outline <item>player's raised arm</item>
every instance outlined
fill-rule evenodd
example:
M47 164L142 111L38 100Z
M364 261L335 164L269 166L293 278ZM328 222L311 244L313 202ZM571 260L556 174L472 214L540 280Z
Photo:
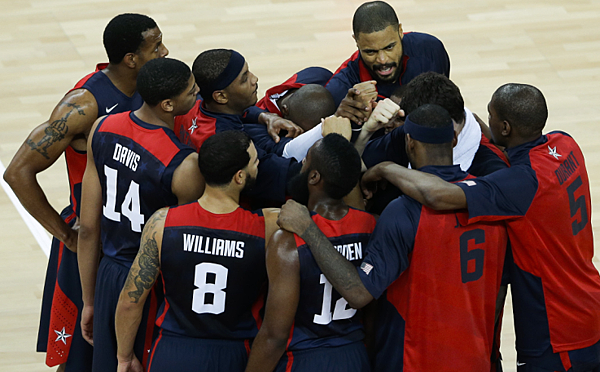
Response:
M155 282L160 270L160 256L165 220L168 208L162 208L153 214L143 230L139 251L132 266L120 295L116 310L115 321L117 344L118 372L128 371L143 372L143 368L139 360L134 356L134 343L142 316L143 308L148 295Z
M372 194L370 187L371 184L382 179L386 179L401 190L405 194L416 200L420 203L435 210L451 210L467 208L467 202L466 197L462 189L454 184L444 181L437 176L406 168L392 162L383 162L369 169L363 176L361 184L364 193L369 199Z
M348 302L351 307L357 309L361 308L373 300L373 296L368 291L363 284L354 265L338 252L327 238L319 229L311 218L306 207L292 200L288 200L282 208L278 221L279 226L284 229L299 235L308 245L319 267L324 274L333 286Z
M47 230L73 251L77 251L77 232L69 227L60 216L58 212L50 205L36 178L37 174L48 168L56 161L69 145L75 145L74 141L81 137L80 150L85 149L85 139L97 116L97 104L92 94L86 90L79 89L67 94L54 109L49 119L34 129L29 135L11 161L4 174L4 179L11 187L27 211Z
M266 257L267 271L269 282L269 287L264 320L252 347L246 372L257 371L272 371L276 366L286 348L291 328L293 324L299 300L300 282L300 265L294 235L284 230L277 230L271 239L267 247Z

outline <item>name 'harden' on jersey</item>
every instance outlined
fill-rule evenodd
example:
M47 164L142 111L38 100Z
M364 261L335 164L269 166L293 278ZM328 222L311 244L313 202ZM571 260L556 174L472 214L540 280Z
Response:
M263 302L261 297L266 281L265 256L265 222L261 212L252 212L239 208L228 214L214 214L203 209L197 201L184 205L170 208L165 221L161 255L161 271L164 279L165 303L158 313L157 324L162 330L182 336L211 339L240 340L256 337L260 323L258 312Z

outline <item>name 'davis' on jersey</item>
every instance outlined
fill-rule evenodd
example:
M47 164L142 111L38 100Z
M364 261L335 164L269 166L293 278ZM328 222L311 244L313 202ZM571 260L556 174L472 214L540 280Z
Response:
M129 148L125 147L118 143L116 143L113 155L113 159L123 164L135 172L138 166L138 162L140 159L140 155L136 153Z
M239 241L231 240L188 234L183 233L183 250L189 252L201 253L220 256L228 257L243 258L244 254L244 241Z
M354 243L334 246L334 248L348 260L351 261L363 258L362 251L362 242Z

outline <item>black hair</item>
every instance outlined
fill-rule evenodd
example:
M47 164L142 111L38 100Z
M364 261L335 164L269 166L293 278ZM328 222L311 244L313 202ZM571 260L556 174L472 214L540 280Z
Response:
M393 8L388 4L382 1L373 1L362 4L356 11L353 18L353 32L355 37L358 37L359 33L363 33L367 34L383 30L391 25L398 26L399 22L396 14Z
M137 77L137 89L144 102L151 106L155 106L165 99L173 98L185 91L188 85L191 74L189 67L183 62L175 59L167 58L159 58L148 61L140 70Z
M545 126L548 115L548 111L546 101L542 93L538 88L527 84L509 83L498 88L492 97L492 101L493 107L499 119L508 122L517 129L519 133L525 136L539 135Z
M199 158L198 165L207 185L215 187L228 185L236 173L247 166L250 160L248 149L251 143L250 137L244 132L236 130L230 130L218 133L208 138L202 145L199 151Z
M117 64L121 62L127 53L137 53L144 41L143 32L157 27L156 22L151 18L144 15L127 13L118 15L111 20L107 25L103 34L103 43L110 63Z
M336 133L331 133L324 137L313 149L311 156L310 168L319 172L324 181L324 190L332 199L340 199L349 194L359 181L361 170L361 160L357 151L351 143L344 137Z
M334 100L330 92L323 86L316 84L307 84L298 89L287 101L289 109L288 114L286 118L294 122L306 131L311 129L319 123L321 118L325 118L334 114L337 108Z
M459 88L445 75L434 72L426 72L417 76L406 85L406 89L402 93L402 97L401 106L407 116L419 107L425 104L435 104L440 106L447 110L452 118L456 123L460 123L465 119L464 108L464 101Z
M206 91L207 87L213 84L218 77L226 68L232 55L232 51L227 49L212 49L203 52L199 55L198 55L193 64L192 71L200 90L203 100L209 103L213 102L212 91L209 95Z

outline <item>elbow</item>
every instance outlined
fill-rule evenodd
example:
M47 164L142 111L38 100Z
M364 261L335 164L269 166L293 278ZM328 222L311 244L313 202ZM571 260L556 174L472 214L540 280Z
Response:
M3 178L6 183L14 190L16 185L19 183L18 180L18 172L14 169L16 168L9 166L5 171L3 175Z
M362 293L352 296L344 297L347 301L350 306L351 307L355 309L360 309L364 307L370 303L374 299L372 295L365 289L360 292Z
M423 198L424 200L423 204L428 207L435 210L442 210L444 206L444 199L440 192L430 191L428 192L424 192L423 194Z

